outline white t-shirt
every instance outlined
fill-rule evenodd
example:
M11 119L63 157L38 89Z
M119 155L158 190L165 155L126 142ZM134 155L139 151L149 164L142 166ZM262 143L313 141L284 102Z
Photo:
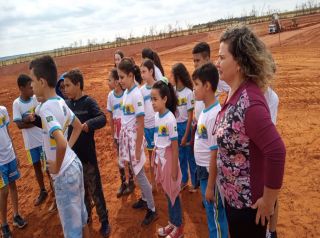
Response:
M219 101L217 101L207 108L202 111L199 117L196 134L195 133L194 151L195 159L197 165L209 168L211 156L211 151L218 149L216 138L212 133L217 116L221 108Z
M165 153L165 148L171 145L171 141L179 139L178 138L177 127L177 123L176 119L174 115L171 111L167 110L163 115L160 115L159 112L156 112L155 117L155 128L154 139L155 147L157 148L157 152L159 152L160 157L163 158Z
M134 127L136 124L136 117L140 116L145 115L144 110L144 102L142 94L139 88L135 85L129 90L125 90L123 98L123 114L121 120L121 126L122 128L129 127Z
M37 100L35 95L32 97L27 101L22 100L20 97L14 100L13 105L13 120L14 122L18 121L22 121L23 117L30 113L35 113L35 110L39 103ZM42 146L42 130L35 126L34 127L25 129L22 129L22 133L25 147L26 151L37 147Z
M269 87L268 88L264 95L268 105L270 111L271 117L273 123L276 124L277 114L279 102L279 99L276 93Z
M52 135L55 130L61 130L64 136L67 141L68 126L72 124L75 118L74 114L68 107L63 99L59 97L55 97L49 99L41 104L39 111L39 116L41 117L43 133L43 141L44 149L47 160L56 161L56 142ZM65 154L60 170L57 174L50 174L53 178L57 177L63 173L66 168L70 165L76 156L75 152L67 144L67 148Z
M201 113L205 107L205 105L203 101L199 100L195 100L195 115L194 113L195 117L194 120L197 122Z
M190 89L186 87L180 91L178 90L176 90L178 99L177 112L176 118L178 123L185 122L188 120L188 111L193 110L194 108L194 98L193 91Z
M217 87L217 92L218 94L222 92L229 92L230 90L230 86L224 81L220 79L219 80Z
M144 108L145 112L144 123L144 127L149 129L155 127L155 113L152 105L151 96L151 91L152 87L147 85L148 84L144 84L140 89L144 100Z
M122 114L122 110L121 109L123 101L123 93L120 95L116 95L113 89L110 93L109 91L107 102L107 111L112 112L112 116L114 120L115 119L121 118Z
M4 165L9 163L12 161L16 158L14 152L12 142L9 136L7 128L10 122L10 119L7 110L4 106L0 106L0 154L0 165Z
M154 64L155 75L155 79L156 81L161 80L161 79L163 76L163 75L159 68L155 65Z

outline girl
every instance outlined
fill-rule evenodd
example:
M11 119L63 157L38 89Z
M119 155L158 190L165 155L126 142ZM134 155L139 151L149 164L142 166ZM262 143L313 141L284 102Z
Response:
M144 61L143 62L141 66L141 74L142 78L145 83L140 89L144 100L145 112L144 123L145 129L144 127L144 132L147 143L147 148L149 157L150 165L150 174L153 190L156 188L154 181L154 174L153 170L151 166L151 159L152 153L154 146L154 139L155 117L155 113L152 106L151 99L151 89L155 82L154 65L152 60L148 59Z
M141 225L148 225L157 219L158 215L155 209L154 201L152 193L152 188L145 174L144 168L144 164L146 160L144 151L143 140L144 116L145 114L143 97L134 80L135 78L140 77L140 72L139 67L134 64L130 58L123 58L118 66L119 81L121 86L126 89L123 98L123 114L121 120L121 128L119 138L119 153L121 161L128 161L130 166L132 166L133 171L136 176L137 181L142 191L142 196L133 206L134 209L142 209L147 208L147 213Z
M122 58L124 58L124 53L122 51L118 50L114 53L114 64L115 68L117 68Z
M149 59L153 61L154 63L155 78L156 80L160 80L164 75L164 71L161 63L160 58L157 53L152 50L153 49L148 48L144 48L142 51L142 58L145 59Z
M155 168L156 182L161 184L166 195L168 203L169 221L168 226L158 229L158 235L162 237L177 238L183 237L182 216L182 211L179 197L181 180L182 175L181 174L178 158L178 142L177 123L174 114L176 110L177 102L177 98L173 88L166 78L163 78L154 84L151 94L152 96L152 104L155 111L156 111L155 120L156 129L154 138L155 140Z
M178 100L176 116L177 118L178 138L179 148L179 159L181 167L182 177L181 190L185 189L187 185L188 179L188 163L189 165L190 174L191 178L192 186L189 190L191 192L195 192L198 186L196 176L196 165L195 160L190 142L191 136L191 126L193 115L194 104L193 87L191 79L189 74L186 68L182 63L178 63L173 66L172 71L172 75L175 82Z
M108 94L107 107L107 111L109 112L111 124L111 133L114 137L114 145L117 151L121 183L120 187L117 192L117 198L121 197L123 195L127 195L133 192L135 187L134 182L133 175L133 171L129 165L129 180L127 184L126 182L125 167L125 163L122 163L119 158L119 135L121 127L121 117L122 113L121 108L123 99L123 95L124 91L121 87L119 83L119 77L116 68L113 68L110 73L108 81L108 86L112 91Z

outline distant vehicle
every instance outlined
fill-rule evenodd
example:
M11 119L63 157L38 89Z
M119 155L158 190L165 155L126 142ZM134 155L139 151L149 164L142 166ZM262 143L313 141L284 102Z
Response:
M269 34L274 34L279 32L279 29L278 29L276 24L269 24Z
M281 31L281 26L279 16L276 14L275 14L272 16L272 20L270 24L269 25L268 30L269 34L273 34L277 33Z

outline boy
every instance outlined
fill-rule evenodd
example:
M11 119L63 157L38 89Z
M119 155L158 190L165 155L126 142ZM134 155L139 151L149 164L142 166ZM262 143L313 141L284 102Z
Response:
M11 238L11 232L8 224L7 223L7 202L9 191L10 190L11 199L12 199L14 217L13 220L13 225L22 228L26 226L27 222L19 215L18 210L18 193L15 181L20 178L20 174L18 168L19 161L16 157L15 149L13 146L11 136L8 129L9 121L9 116L7 110L4 106L0 106L0 165L0 218L2 234L3 238Z
M43 101L39 109L39 115L41 118L43 134L43 145L47 160L48 169L54 181L54 185L56 201L64 235L66 238L81 237L85 237L89 236L86 224L87 220L87 213L84 202L84 190L82 164L74 152L71 148L75 143L81 132L82 126L79 120L68 107L63 99L56 95L55 88L57 81L57 68L51 56L44 56L35 59L30 63L29 68L31 72L32 80L32 86L37 97L41 97ZM67 138L67 129L69 125L73 125L73 132L68 143Z
M195 70L192 76L194 83L194 88L195 98L204 102L205 108L200 114L198 121L196 135L195 134L194 153L197 166L197 170L203 202L206 212L210 238L227 238L228 234L227 219L219 192L215 185L217 170L216 166L217 150L218 150L216 138L212 133L216 119L221 108L219 103L215 96L219 79L218 71L212 63L207 63Z
M36 108L39 104L36 98L33 94L33 90L31 86L31 78L26 75L22 74L18 77L17 82L20 92L20 96L14 100L13 105L13 120L22 132L25 148L27 151L27 156L28 160L33 166L38 184L40 189L40 193L34 204L36 206L37 206L44 202L48 195L44 183L44 178L41 165L41 161L43 161L42 138L42 130L30 123L23 122L23 119L29 115L34 113Z
M84 81L82 73L78 69L67 72L64 76L65 93L68 98L67 104L79 119L83 126L82 131L77 141L72 148L78 156L83 166L85 197L85 203L89 218L88 221L90 221L92 208L91 203L91 199L93 199L101 224L100 232L103 237L108 237L110 233L110 228L108 218L108 212L106 205L102 187L100 174L96 155L94 135L95 130L102 128L106 125L106 117L94 99L84 94L83 91ZM68 131L68 136L72 135L72 127L70 127Z

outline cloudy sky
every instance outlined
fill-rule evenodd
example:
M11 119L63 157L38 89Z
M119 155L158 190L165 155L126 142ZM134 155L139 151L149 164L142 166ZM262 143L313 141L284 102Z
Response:
M89 39L94 40L98 43L109 40L114 40L116 36L127 37L131 34L136 36L148 33L152 25L157 31L168 28L168 24L185 28L189 25L201 23L231 16L240 16L251 11L253 7L260 13L265 12L269 9L288 10L293 10L296 5L308 1L304 0L223 0L219 1L207 0L115 0L85 0L9 0L0 0L0 57L46 50L68 46L76 41L86 45Z

